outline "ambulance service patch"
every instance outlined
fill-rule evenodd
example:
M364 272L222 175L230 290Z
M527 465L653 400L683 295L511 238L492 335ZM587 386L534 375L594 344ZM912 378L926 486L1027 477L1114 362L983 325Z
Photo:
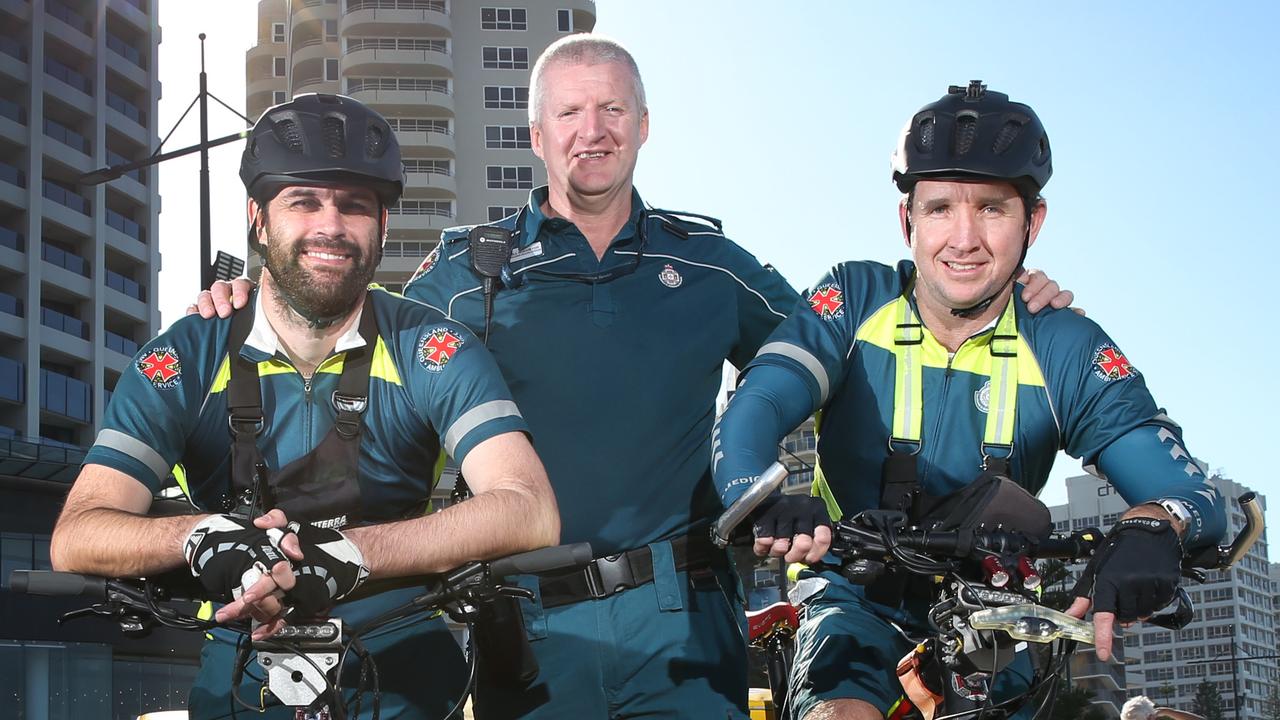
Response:
M1139 375L1138 370L1132 366L1122 352L1112 344L1104 343L1094 350L1092 370L1096 376L1107 382L1124 379Z
M424 368L432 372L441 372L445 366L462 346L463 339L446 327L438 327L429 331L424 335L418 350L418 359Z
M422 262L418 268L413 274L408 282L412 282L431 271L436 264L440 253L440 245L437 245L426 257Z
M670 264L666 264L660 272L658 276L661 283L669 288L677 288L682 284L683 278L675 268Z
M829 321L842 317L844 313L843 293L837 283L824 283L816 288L808 298L808 302L815 313L824 320Z
M181 381L181 363L175 350L170 345L151 349L136 362L136 368L154 387L166 389L176 387Z

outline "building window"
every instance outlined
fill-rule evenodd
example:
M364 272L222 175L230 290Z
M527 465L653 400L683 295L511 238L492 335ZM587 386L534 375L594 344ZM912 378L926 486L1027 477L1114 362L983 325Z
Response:
M278 105L287 102L287 95L285 91L273 91L273 105Z
M273 57L273 77L285 77L286 73L286 58L282 57Z
M485 126L485 145L487 149L531 149L530 129L526 124L517 126Z
M533 166L487 166L486 170L487 180L487 188L492 189L533 189Z
M482 48L483 67L490 69L512 69L525 70L529 69L529 52L527 47L505 47L487 46Z
M272 43L285 43L285 23L272 23Z
M339 72L339 61L335 58L325 58L325 73L324 80L330 82L337 81Z
M528 109L528 87L504 86L484 86L485 107L492 109Z
M338 31L337 20L329 19L324 21L324 32L326 41L336 41L338 38Z
M557 28L559 32L573 32L573 23L571 10L565 9L559 9L557 12Z
M513 206L487 206L488 223L496 222L517 213L521 208Z
M486 7L481 9L482 29L487 30L513 30L522 31L527 30L527 11L522 8L504 8Z

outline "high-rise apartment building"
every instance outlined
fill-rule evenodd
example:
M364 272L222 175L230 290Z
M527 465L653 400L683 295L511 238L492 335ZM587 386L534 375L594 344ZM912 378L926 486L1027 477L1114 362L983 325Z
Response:
M398 206L390 209L389 237L376 281L397 289L438 241L442 229L460 224L487 222L511 214L526 202L529 190L545 181L545 170L531 151L527 116L530 67L544 48L566 34L593 29L596 16L593 0L524 0L494 4L470 0L260 0L258 7L258 44L246 53L247 115L255 119L267 108L300 93L317 92L345 94L369 104L385 116L397 132L405 161L406 191Z
M1274 659L1248 659L1276 653L1276 632L1265 534L1232 570L1210 572L1204 584L1183 580L1195 606L1194 622L1176 632L1149 625L1136 625L1124 633L1128 695L1146 695L1160 705L1190 710L1198 683L1207 680L1218 685L1226 711L1232 711L1237 694L1241 701L1241 717L1261 717L1268 697L1278 683ZM1088 475L1068 478L1068 504L1051 508L1056 531L1068 532L1088 527L1110 528L1128 506L1107 482ZM1229 500L1229 533L1233 536L1245 525L1238 498L1250 489L1229 479L1213 477L1219 489ZM1233 644L1236 663L1234 678L1232 664ZM1257 499L1265 509L1265 498L1260 495ZM1082 566L1076 566L1073 575L1077 576Z
M93 169L146 157L157 144L157 104L160 92L156 69L160 33L151 0L100 0L94 3L65 0L0 1L0 203L0 372L0 436L42 439L78 446L90 446L108 397L139 345L158 331L159 313L154 299L160 256L155 234L160 203L154 169L137 170L109 183L87 186L78 179Z
M113 624L88 620L59 625L59 614L84 605L85 600L17 595L7 588L10 570L49 568L49 535L66 490L95 434L111 392L141 344L160 329L156 292L160 258L156 232L160 201L154 167L135 171L103 184L85 185L79 179L90 171L147 157L159 142L157 109L159 97L157 0L0 0L0 267L0 697L6 718L130 718L143 711L182 706L193 672L198 639L165 631L140 640L125 640Z

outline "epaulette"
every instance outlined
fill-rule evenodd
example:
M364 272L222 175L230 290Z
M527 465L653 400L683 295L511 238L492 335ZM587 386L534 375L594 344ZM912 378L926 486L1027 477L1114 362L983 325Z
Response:
M446 228L441 233L441 244L450 243L458 240L467 238L471 230L476 225L464 225Z
M722 222L718 219L710 216L687 212L662 209L651 208L647 211L650 216L659 218L667 230L685 239L694 234L700 235L711 234L723 236Z

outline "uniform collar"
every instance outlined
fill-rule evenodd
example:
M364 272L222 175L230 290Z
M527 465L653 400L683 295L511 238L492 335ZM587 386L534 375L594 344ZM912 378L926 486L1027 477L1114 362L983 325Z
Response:
M558 220L566 222L559 218L550 218L542 211L542 205L547 202L549 195L549 186L542 186L531 190L527 210L524 215L520 238L520 247L526 247L536 241L546 223ZM636 229L644 210L644 204L637 190L633 187L631 199L631 214L610 245L636 237Z
M244 349L250 348L270 358L279 354L284 355L278 335L272 327L264 310L263 292L259 291L254 293L254 319L253 324L244 344ZM353 321L345 333L337 339L333 353L343 352L365 346L368 342L358 333L364 306L363 300Z

